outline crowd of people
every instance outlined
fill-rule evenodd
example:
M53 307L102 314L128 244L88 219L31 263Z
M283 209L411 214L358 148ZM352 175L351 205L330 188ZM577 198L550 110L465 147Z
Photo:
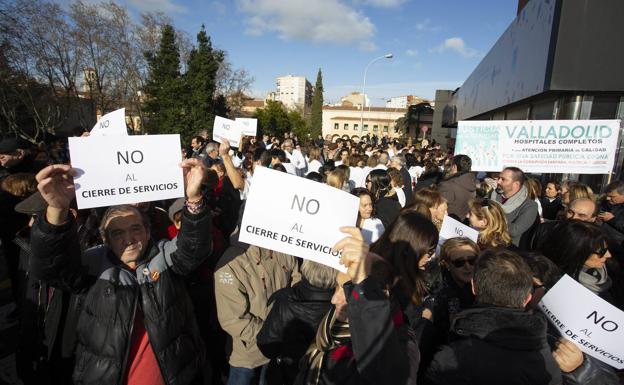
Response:
M532 177L515 166L489 173L473 172L470 157L443 150L439 144L423 140L407 143L378 136L357 141L330 138L300 141L292 133L279 137L244 137L238 149L197 136L180 152L185 184L185 198L81 210L77 209L70 156L62 139L47 147L35 147L14 138L0 140L0 384L226 384L230 385L429 384L619 384L624 373L582 351L550 325L537 303L564 273L620 310L624 310L624 181L616 181L604 187L602 196L579 182ZM360 198L355 226L335 229L327 222L327 231L342 231L345 237L334 246L347 273L312 261L240 242L238 232L256 167L266 167L337 188ZM477 241L462 237L439 242L442 223L449 216L479 231Z

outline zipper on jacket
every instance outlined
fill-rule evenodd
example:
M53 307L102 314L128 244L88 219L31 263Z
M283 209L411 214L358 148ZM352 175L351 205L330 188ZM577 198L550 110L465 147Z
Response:
M133 308L130 326L127 346L125 355L124 356L124 360L121 372L121 376L119 382L120 385L124 383L126 372L128 369L128 361L132 343L132 336L134 329L134 325L136 316L137 304L139 296L137 294L138 290L140 295L139 287L138 286L134 288L134 295L135 293L134 299Z

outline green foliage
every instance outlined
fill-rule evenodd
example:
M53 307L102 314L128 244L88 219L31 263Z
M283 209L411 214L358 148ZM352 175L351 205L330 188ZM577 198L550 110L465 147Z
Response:
M323 96L323 92L322 73L320 68L319 68L316 81L315 88L312 100L311 113L311 118L310 131L311 137L316 139L320 135L322 135L322 116Z
M159 49L154 55L147 55L149 74L145 90L147 97L145 105L145 110L148 114L146 125L148 132L152 134L159 134L180 133L184 144L192 134L187 123L188 116L185 110L185 101L186 97L184 83L180 71L180 59L179 50L175 40L175 33L172 25L165 25L162 29L162 34Z
M291 130L291 123L288 114L286 110L281 102L268 100L265 107L257 110L255 116L258 120L259 129L265 134L270 135L278 135L280 136Z
M227 116L227 106L223 97L215 95L217 84L217 72L224 59L224 54L222 51L213 49L210 38L206 33L204 25L203 24L200 31L197 35L197 47L193 49L190 53L187 72L185 76L186 88L189 92L188 101L188 108L189 114L188 118L189 126L189 130L193 133L199 132L203 130L207 130L210 137L215 114ZM215 110L219 107L219 111Z
M288 112L287 116L290 123L290 129L297 137L301 141L305 141L308 137L309 133L308 126L305 120L299 112L299 111L295 110Z

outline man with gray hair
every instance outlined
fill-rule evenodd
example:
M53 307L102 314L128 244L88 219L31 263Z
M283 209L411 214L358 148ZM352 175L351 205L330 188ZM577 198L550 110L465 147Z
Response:
M294 143L292 139L285 139L282 148L286 152L286 156L294 166L295 167L297 176L304 176L307 170L307 163L301 151L294 147Z
M206 167L210 167L214 164L219 163L221 163L221 159L219 157L219 143L211 142L207 144L205 148L206 156L204 159L204 163Z

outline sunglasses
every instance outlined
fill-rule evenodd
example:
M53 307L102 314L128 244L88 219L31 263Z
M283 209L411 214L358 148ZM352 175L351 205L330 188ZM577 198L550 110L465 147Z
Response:
M450 262L453 266L457 268L461 268L465 266L466 263L470 264L470 266L474 266L476 262L477 257L476 255L466 259L459 259L450 261Z
M608 248L604 247L594 252L596 254L600 257L598 258L603 258L607 252L608 250Z

